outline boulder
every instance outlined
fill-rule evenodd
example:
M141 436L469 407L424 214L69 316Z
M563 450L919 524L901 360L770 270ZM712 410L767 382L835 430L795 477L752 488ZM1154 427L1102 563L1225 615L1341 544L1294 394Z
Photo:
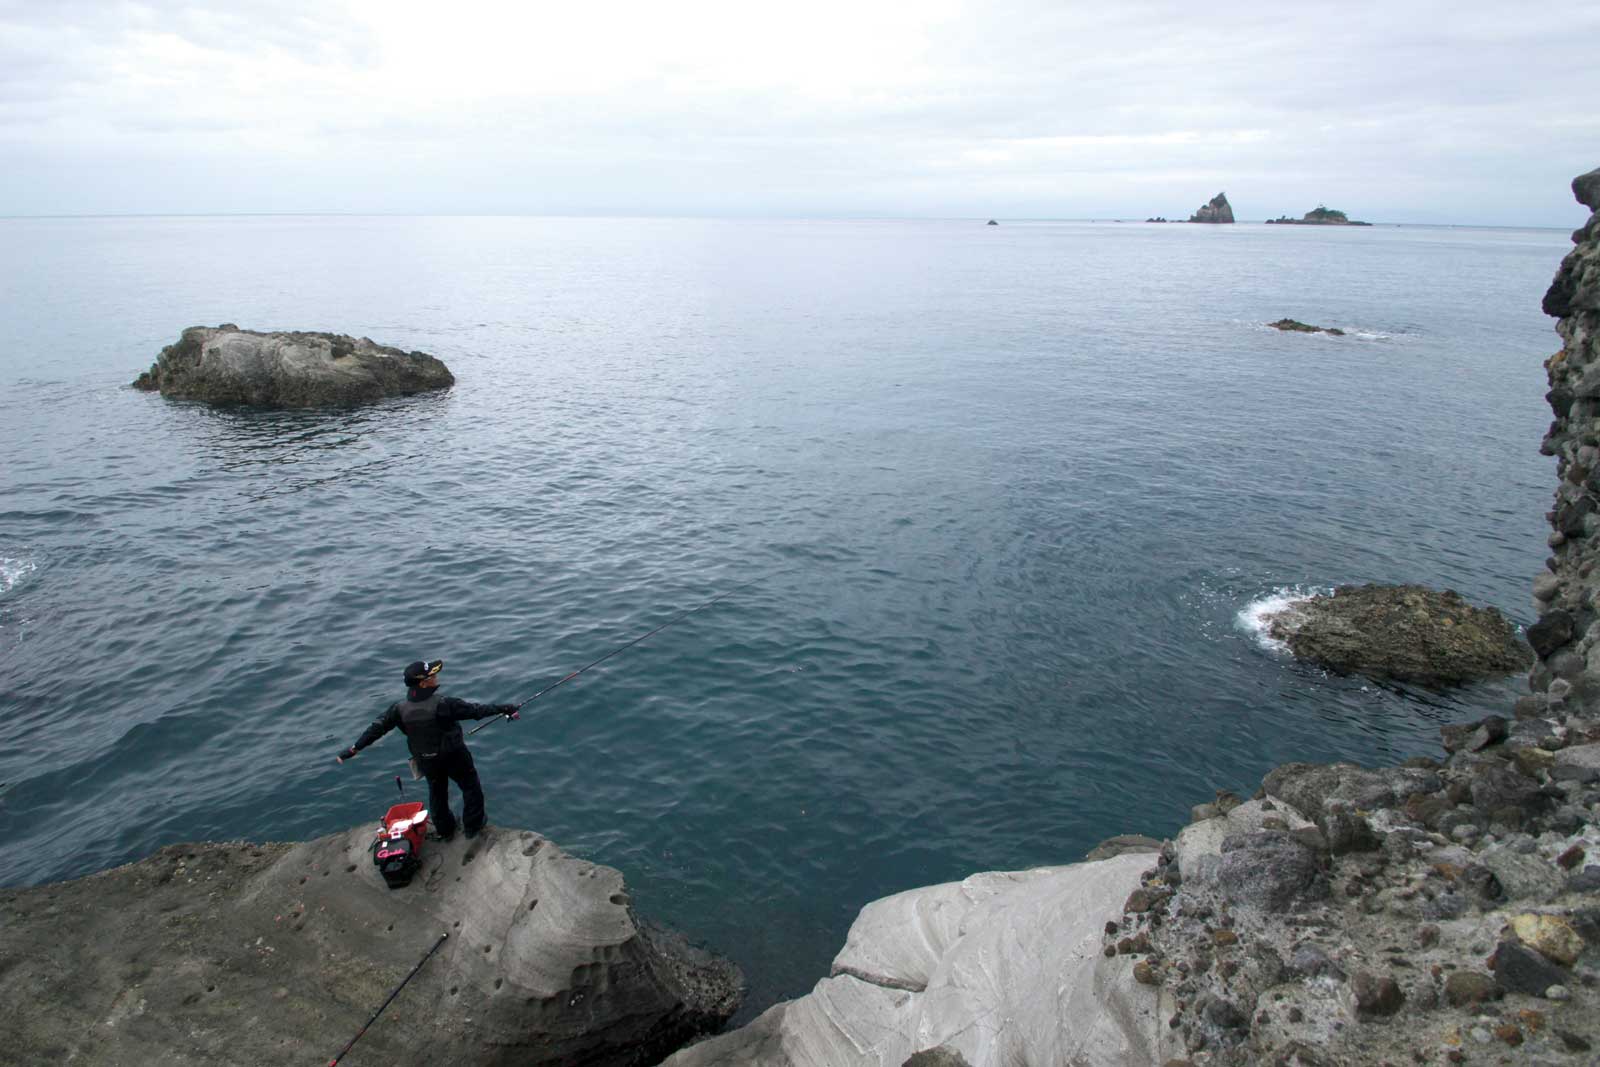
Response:
M1104 840L1086 854L1085 860L1092 861L1111 858L1120 855L1146 853L1159 853L1163 841L1145 835L1133 834L1120 834Z
M1268 619L1270 636L1285 642L1295 655L1340 673L1360 673L1377 679L1444 687L1512 673L1527 668L1533 656L1510 622L1494 608L1475 608L1452 591L1439 592L1412 585L1391 586L1339 586L1331 596L1317 596L1298 601Z
M7 1062L267 1066L330 1061L444 932L449 936L357 1045L351 1063L636 1064L644 1054L664 1055L696 1034L719 1027L737 1008L741 982L736 967L636 919L619 872L568 855L537 833L494 827L474 840L427 844L423 867L408 887L389 890L376 871L369 852L374 830L366 826L299 845L202 844L169 846L147 859L75 881L0 892L0 992L7 1006Z
M1224 193L1219 194L1197 210L1188 221L1202 223L1234 223L1235 219L1230 205Z
M1216 875L1217 886L1225 900L1234 905L1258 908L1269 913L1282 911L1299 902L1318 900L1328 895L1328 885L1315 852L1293 833L1275 830L1263 830L1228 838L1224 843Z
M1264 777L1262 785L1267 795L1280 798L1309 819L1316 820L1333 806L1343 804L1359 811L1390 807L1413 795L1437 792L1443 787L1439 776L1429 770L1413 768L1392 768L1369 770L1352 763L1314 764L1296 762L1277 766Z
M421 352L407 352L362 338L328 333L296 332L259 333L227 324L215 328L193 327L184 330L178 342L163 349L154 364L133 383L134 387L177 399L195 400L218 406L293 408L354 405L389 397L447 388L455 384L452 374L439 359Z
M1268 799L1247 801L1221 815L1192 823L1181 831L1175 843L1176 857L1181 879L1186 882L1192 879L1204 880L1213 877L1225 841L1231 837L1280 826L1292 832L1305 830L1313 825L1294 810Z
M977 875L962 882L908 891L869 904L859 915L829 977L803 997L774 1006L748 1026L676 1053L662 1067L760 1064L769 1067L877 1067L903 1063L930 1049L941 1049L946 1061L993 1067L1015 1064L1073 1064L1089 1067L1162 1062L1157 1056L1164 1020L1158 1016L1159 995L1134 977L1135 959L1101 954L1104 921L1115 915L1150 864L1149 856L1125 855L1097 862L1028 871Z

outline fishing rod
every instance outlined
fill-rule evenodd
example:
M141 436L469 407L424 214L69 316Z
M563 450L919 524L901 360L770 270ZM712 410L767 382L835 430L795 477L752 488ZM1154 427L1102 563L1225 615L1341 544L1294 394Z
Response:
M612 657L642 642L648 638L731 595L760 581L767 576L763 575L726 591L694 608L684 612L646 633L613 650L600 658L574 671L531 696L515 706L514 712L497 716L467 731L469 736L504 718L508 718L521 708Z
M450 934L446 932L441 934L432 947L412 969L343 1049L330 1061L328 1067L336 1067L368 1029L378 1018L411 979L446 940Z

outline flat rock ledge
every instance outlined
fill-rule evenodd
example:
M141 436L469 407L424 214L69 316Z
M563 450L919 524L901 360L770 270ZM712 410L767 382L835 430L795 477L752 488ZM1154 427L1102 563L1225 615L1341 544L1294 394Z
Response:
M1533 658L1531 648L1518 636L1515 626L1495 609L1474 607L1453 591L1436 591L1413 585L1340 586L1330 596L1315 596L1296 602L1268 619L1268 634L1283 641L1296 656L1339 673L1357 673L1385 681L1408 682L1439 688L1505 675L1529 668Z
M254 332L226 324L216 327L195 326L184 330L178 342L163 349L154 364L131 384L137 389L160 392L163 396L223 406L290 408L358 405L385 398L451 387L455 379L443 362L425 353L404 351L363 338L316 332Z
M351 1053L349 1064L630 1065L654 1063L695 1035L717 1029L736 1011L743 980L735 966L635 918L620 872L573 857L533 831L491 828L474 841L428 842L422 869L410 886L390 891L376 872L369 853L374 827L362 827L302 844L204 844L171 846L144 860L74 881L0 892L0 999L5 1005L5 1062L101 1065L278 1065L329 1062L444 932L450 936Z
M1134 978L1134 959L1102 954L1101 939L1106 916L1116 913L1155 857L1147 852L1068 866L976 874L960 882L907 891L869 904L857 918L827 977L805 996L771 1008L746 1027L702 1042L667 1059L662 1067L729 1067L759 1064L774 1067L957 1067L961 1065L1068 1064L1089 1067L1158 1063L1166 1029L1157 999Z

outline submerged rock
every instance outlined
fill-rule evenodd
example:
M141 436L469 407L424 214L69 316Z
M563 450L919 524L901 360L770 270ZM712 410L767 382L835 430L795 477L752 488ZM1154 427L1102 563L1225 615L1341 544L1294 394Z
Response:
M1267 620L1272 637L1284 641L1295 655L1341 673L1360 673L1379 679L1442 687L1508 674L1528 667L1533 656L1510 622L1494 608L1476 608L1452 591L1439 592L1412 585L1392 586L1341 586L1330 596L1317 596L1298 602Z
M176 343L163 349L154 364L133 383L134 387L172 398L195 400L218 406L293 408L359 404L383 398L446 388L454 384L453 375L439 359L421 352L407 352L366 339L328 333L292 332L258 333L227 324L217 327L189 327Z
M1284 318L1268 324L1269 327L1288 332L1326 333L1333 336L1344 336L1346 332L1339 328L1324 327L1311 325L1288 318Z
M171 846L144 860L75 881L0 892L0 995L7 1007L6 1062L177 1065L326 1063L344 1046L443 932L450 935L352 1052L351 1063L634 1064L653 1060L731 1017L740 996L737 968L636 919L619 872L572 857L534 832L492 828L472 842L428 843L423 868L407 888L387 889L370 859L371 828L360 828L299 845L200 844Z

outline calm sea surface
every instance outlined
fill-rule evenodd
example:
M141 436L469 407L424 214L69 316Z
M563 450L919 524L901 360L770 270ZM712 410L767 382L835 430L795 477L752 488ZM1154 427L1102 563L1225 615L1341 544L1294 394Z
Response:
M407 660L444 657L444 691L487 702L516 700L739 582L760 581L604 664L473 739L493 823L536 828L575 853L623 869L641 909L736 959L752 979L745 1016L822 978L858 908L875 897L981 870L1069 862L1113 832L1173 833L1216 787L1252 791L1267 768L1289 759L1385 761L1436 751L1439 723L1507 707L1513 681L1441 696L1322 675L1262 645L1249 614L1284 592L1367 580L1448 586L1528 624L1555 467L1536 450L1547 419L1541 361L1560 346L1538 302L1569 242L1549 231L1046 223L274 217L0 220L0 884L70 878L194 839L305 839L374 819L393 800L405 744L396 734L342 768L332 760L394 698ZM334 330L438 354L458 375L453 391L349 412L220 412L136 392L127 385L185 325L230 322L249 328ZM1285 316L1347 329L1345 338L1282 334L1261 324Z

